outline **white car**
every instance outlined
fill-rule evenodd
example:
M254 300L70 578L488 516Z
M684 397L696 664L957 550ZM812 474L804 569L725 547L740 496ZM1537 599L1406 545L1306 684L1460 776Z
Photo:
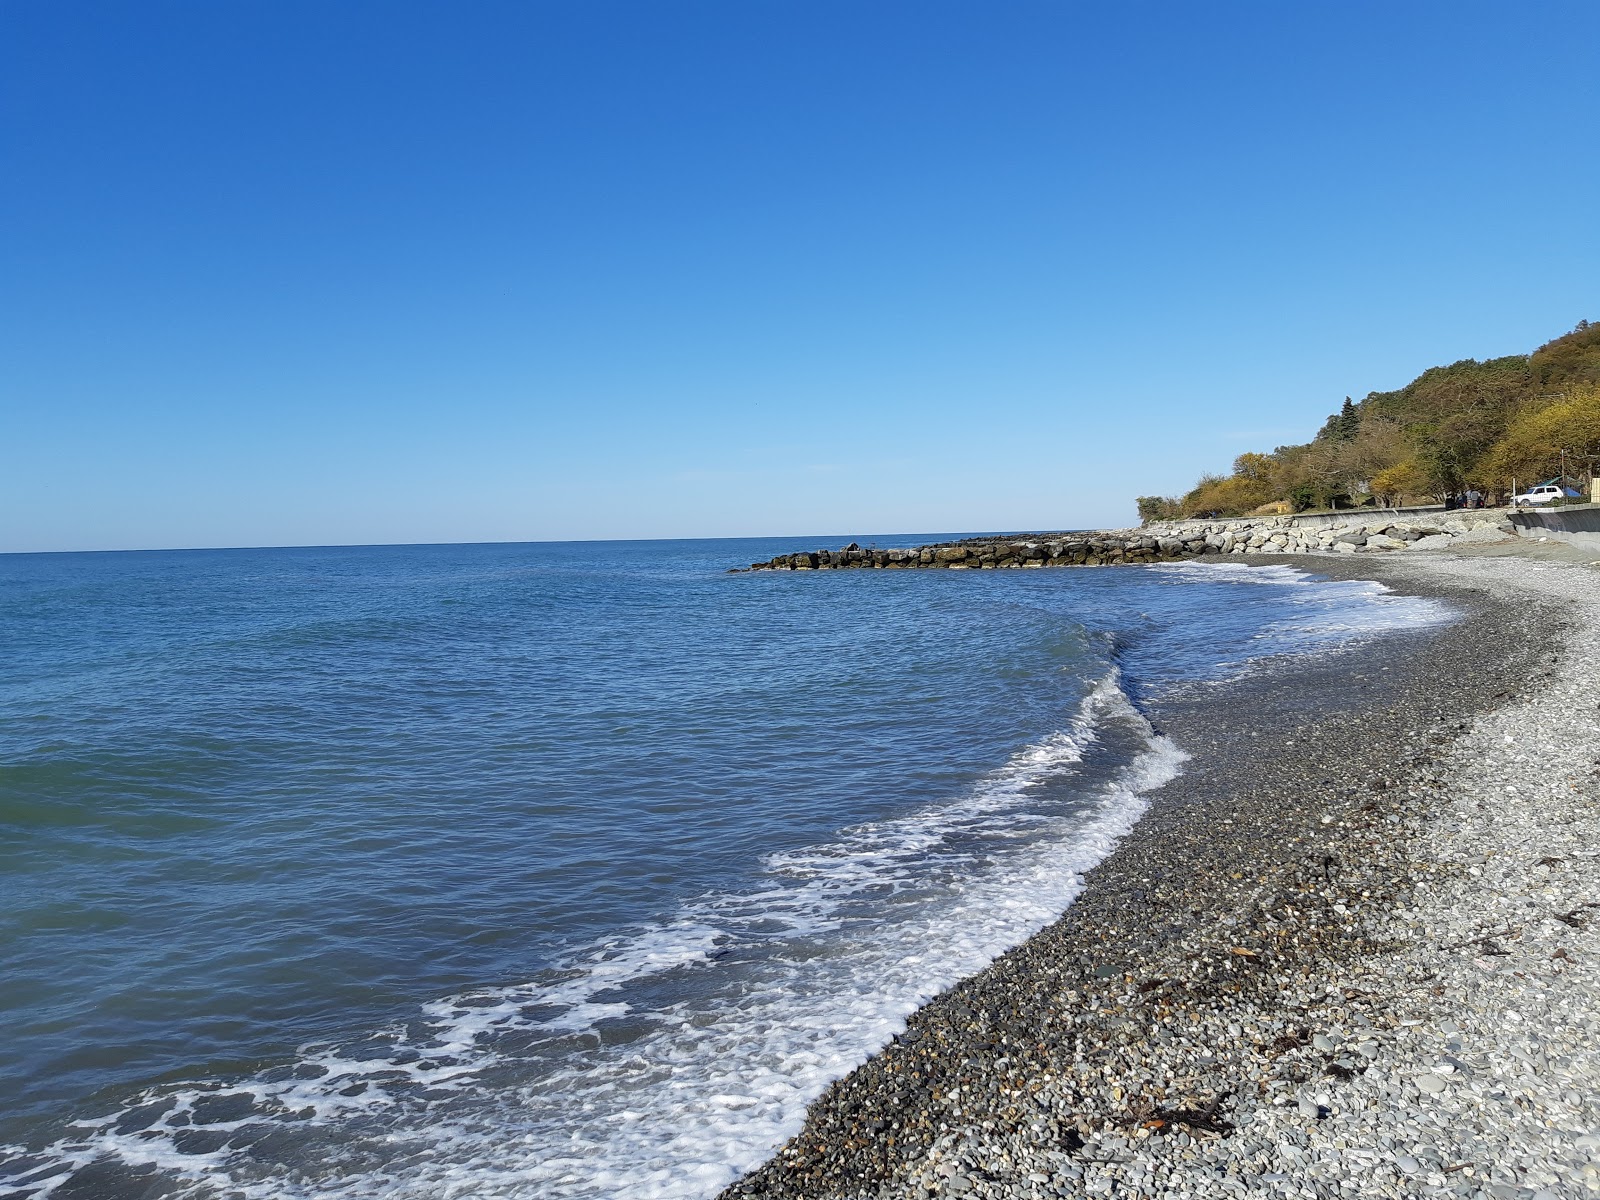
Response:
M1564 490L1559 485L1542 485L1531 488L1527 492L1511 497L1512 506L1535 505L1547 503L1564 498Z

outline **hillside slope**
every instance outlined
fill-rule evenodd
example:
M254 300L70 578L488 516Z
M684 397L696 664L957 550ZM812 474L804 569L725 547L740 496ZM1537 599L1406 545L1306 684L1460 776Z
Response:
M1469 359L1428 370L1397 391L1370 393L1358 402L1347 399L1309 443L1238 456L1229 475L1207 475L1184 497L1140 497L1139 508L1142 519L1208 514L1239 515L1272 505L1297 512L1308 508L1438 501L1472 487L1492 497L1504 497L1512 487L1561 473L1588 474L1600 458L1600 326L1582 320L1575 329L1529 353L1480 361Z

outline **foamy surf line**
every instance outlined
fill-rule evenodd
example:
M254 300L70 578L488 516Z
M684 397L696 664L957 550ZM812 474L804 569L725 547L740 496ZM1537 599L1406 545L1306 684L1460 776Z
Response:
M1145 794L1176 776L1183 756L1135 711L1112 673L1085 698L1067 728L1026 748L967 794L909 817L845 830L831 843L766 859L761 887L687 903L668 921L599 943L528 985L463 993L423 1006L413 1021L337 1046L308 1046L295 1063L245 1080L214 1080L154 1089L0 1172L15 1194L52 1196L91 1163L120 1172L125 1183L96 1196L138 1195L159 1175L180 1194L243 1196L708 1196L758 1164L800 1128L807 1103L889 1041L921 1005L1055 920L1082 892L1082 874L1103 860L1146 810ZM1449 610L1389 605L1387 588L1363 582L1329 584L1295 568L1196 563L1153 568L1171 573L1220 573L1303 592L1308 620L1282 623L1281 641L1258 656L1295 653L1449 619ZM1127 746L1110 778L1094 777L1086 760L1120 732ZM1058 779L1074 794L1072 806L1039 806L1038 799Z
M51 1197L92 1164L136 1194L161 1177L176 1193L248 1197L711 1196L799 1130L809 1100L891 1040L915 1009L1055 920L1083 889L1082 874L1104 859L1146 809L1145 794L1176 776L1184 756L1137 713L1111 673L1083 699L1067 728L1023 750L964 796L907 817L852 828L829 844L767 858L760 888L691 901L668 921L592 947L534 983L456 995L425 1006L414 1020L352 1043L306 1046L295 1063L248 1079L202 1081L147 1090L105 1118L82 1123L43 1151L18 1152L1 1180L17 1195Z
M1385 634L1423 631L1451 623L1459 615L1449 603L1435 596L1417 596L1401 592L1373 579L1330 579L1310 569L1284 564L1187 562L1156 565L1149 570L1181 579L1217 579L1275 588L1299 612L1295 619L1270 622L1241 647L1239 659L1217 664L1225 673L1213 679L1185 681L1179 688L1198 682L1208 685L1227 683L1263 660L1352 648Z

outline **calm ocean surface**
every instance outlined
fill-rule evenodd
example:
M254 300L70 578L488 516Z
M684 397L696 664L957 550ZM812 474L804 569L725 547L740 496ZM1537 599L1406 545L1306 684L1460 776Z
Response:
M1000 572L868 571L724 575L725 568L832 541L812 539L0 555L0 1194L70 1197L708 1197L797 1129L806 1101L894 1034L915 1006L1053 920L1183 757L1139 715L1141 702L1178 682L1223 679L1252 656L1313 651L1360 636L1447 620L1441 605L1279 568L1203 565Z

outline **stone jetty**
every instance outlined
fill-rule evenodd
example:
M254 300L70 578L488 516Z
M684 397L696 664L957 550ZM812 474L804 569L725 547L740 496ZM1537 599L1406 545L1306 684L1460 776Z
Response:
M980 537L908 548L867 548L853 542L841 548L789 553L749 565L749 570L913 569L1022 569L1055 566L1093 566L1174 561L1224 555L1316 553L1359 553L1445 548L1464 537L1471 541L1496 540L1517 534L1504 510L1470 510L1403 515L1378 512L1285 516L1160 523L1133 529Z

